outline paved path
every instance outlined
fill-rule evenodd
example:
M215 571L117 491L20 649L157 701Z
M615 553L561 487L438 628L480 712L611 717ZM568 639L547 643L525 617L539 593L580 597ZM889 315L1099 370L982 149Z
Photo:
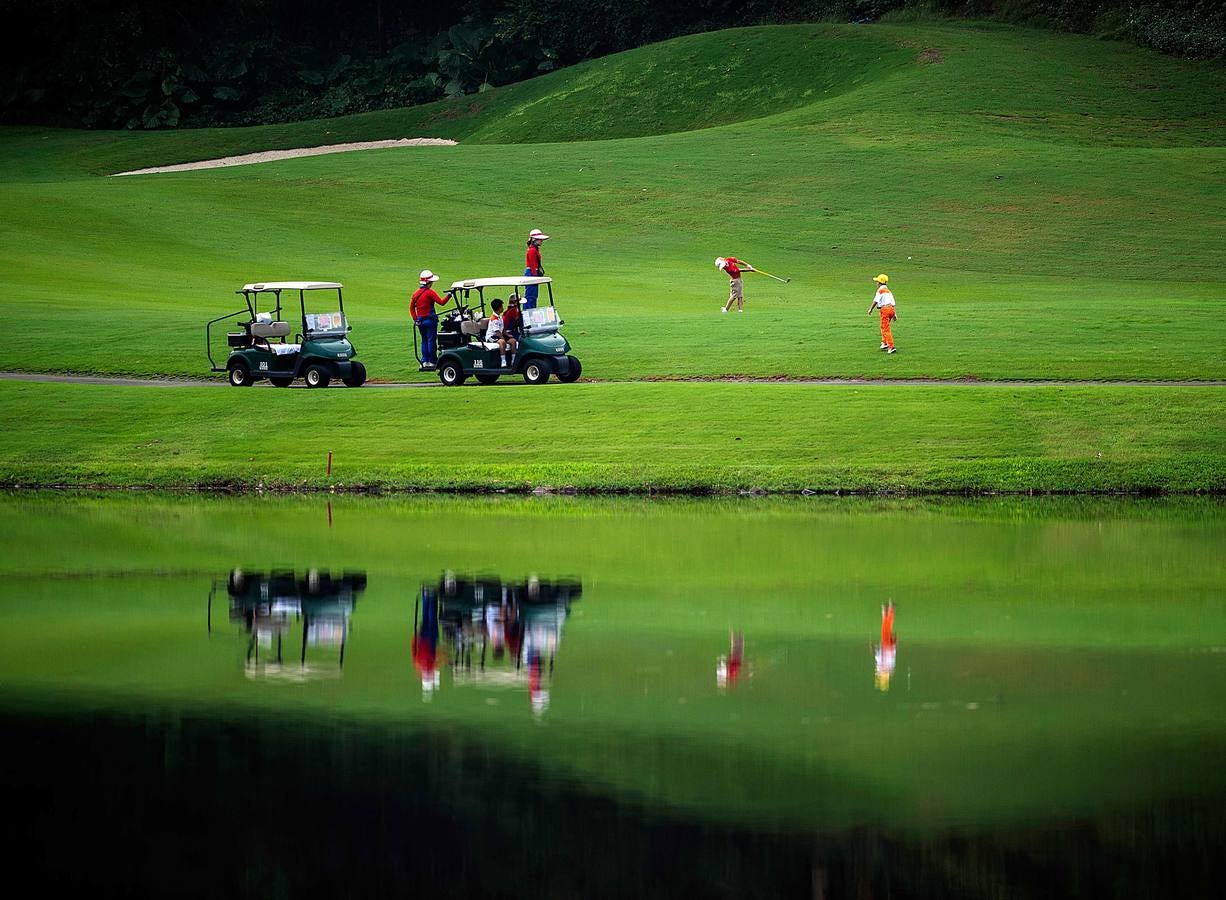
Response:
M650 383L655 384L703 383L812 385L817 386L938 386L1019 387L1047 386L1140 387L1226 387L1225 380L1064 380L992 380L960 379L879 379L833 378L791 379L710 376L671 379L655 378L615 381L587 381L596 384ZM225 378L206 379L71 375L11 372L0 372L0 381L8 381L173 388L180 387L228 387ZM365 387L376 389L429 388L442 386L433 378L425 381L368 383ZM524 384L520 378L511 375L503 384ZM255 387L273 387L266 382L260 382ZM306 389L302 382L295 382L294 387Z

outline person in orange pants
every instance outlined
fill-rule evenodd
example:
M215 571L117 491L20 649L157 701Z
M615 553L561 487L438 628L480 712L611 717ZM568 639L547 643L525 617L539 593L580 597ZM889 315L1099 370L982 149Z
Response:
M892 354L896 352L891 330L891 322L897 319L895 300L888 286L888 276L883 273L872 279L877 286L877 290L868 311L870 315L876 308L880 313L880 327L882 340L880 349Z
M874 648L875 666L875 685L881 691L888 691L891 677L894 671L896 663L896 640L893 629L895 609L894 605L891 601L882 606L882 614L880 644Z

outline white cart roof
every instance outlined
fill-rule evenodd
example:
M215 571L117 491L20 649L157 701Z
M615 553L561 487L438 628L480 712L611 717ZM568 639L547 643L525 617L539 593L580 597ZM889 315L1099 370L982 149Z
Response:
M553 278L547 277L515 276L502 277L481 278L457 281L451 285L451 290L462 289L471 289L500 286L511 286L518 287L551 283Z
M343 284L332 282L286 281L284 282L261 282L245 284L239 292L260 291L291 290L295 291L306 290L341 289Z

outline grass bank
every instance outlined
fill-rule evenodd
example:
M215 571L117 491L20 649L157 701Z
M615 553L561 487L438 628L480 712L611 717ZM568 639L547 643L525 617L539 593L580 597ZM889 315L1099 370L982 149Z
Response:
M4 484L237 489L364 489L652 491L1059 492L1226 491L1226 393L1210 388L1086 387L839 387L744 384L584 384L535 388L518 385L418 391L244 391L192 388L158 391L137 387L0 383L0 418L10 424L0 455L0 479ZM333 452L333 476L325 474L328 452Z

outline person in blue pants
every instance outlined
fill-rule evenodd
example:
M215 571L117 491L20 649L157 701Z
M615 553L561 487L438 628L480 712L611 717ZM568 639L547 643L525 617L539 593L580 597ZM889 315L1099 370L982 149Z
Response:
M549 239L549 235L545 234L540 229L533 229L530 233L527 243L526 260L524 275L528 277L543 277L544 273L540 249L543 242ZM523 309L531 309L536 307L539 293L539 285L527 285L524 290Z
M421 335L421 360L422 368L434 368L437 364L437 354L436 343L438 323L438 317L435 307L443 305L448 301L439 296L432 286L439 279L430 269L421 271L419 278L420 286L412 296L410 308L413 320Z

